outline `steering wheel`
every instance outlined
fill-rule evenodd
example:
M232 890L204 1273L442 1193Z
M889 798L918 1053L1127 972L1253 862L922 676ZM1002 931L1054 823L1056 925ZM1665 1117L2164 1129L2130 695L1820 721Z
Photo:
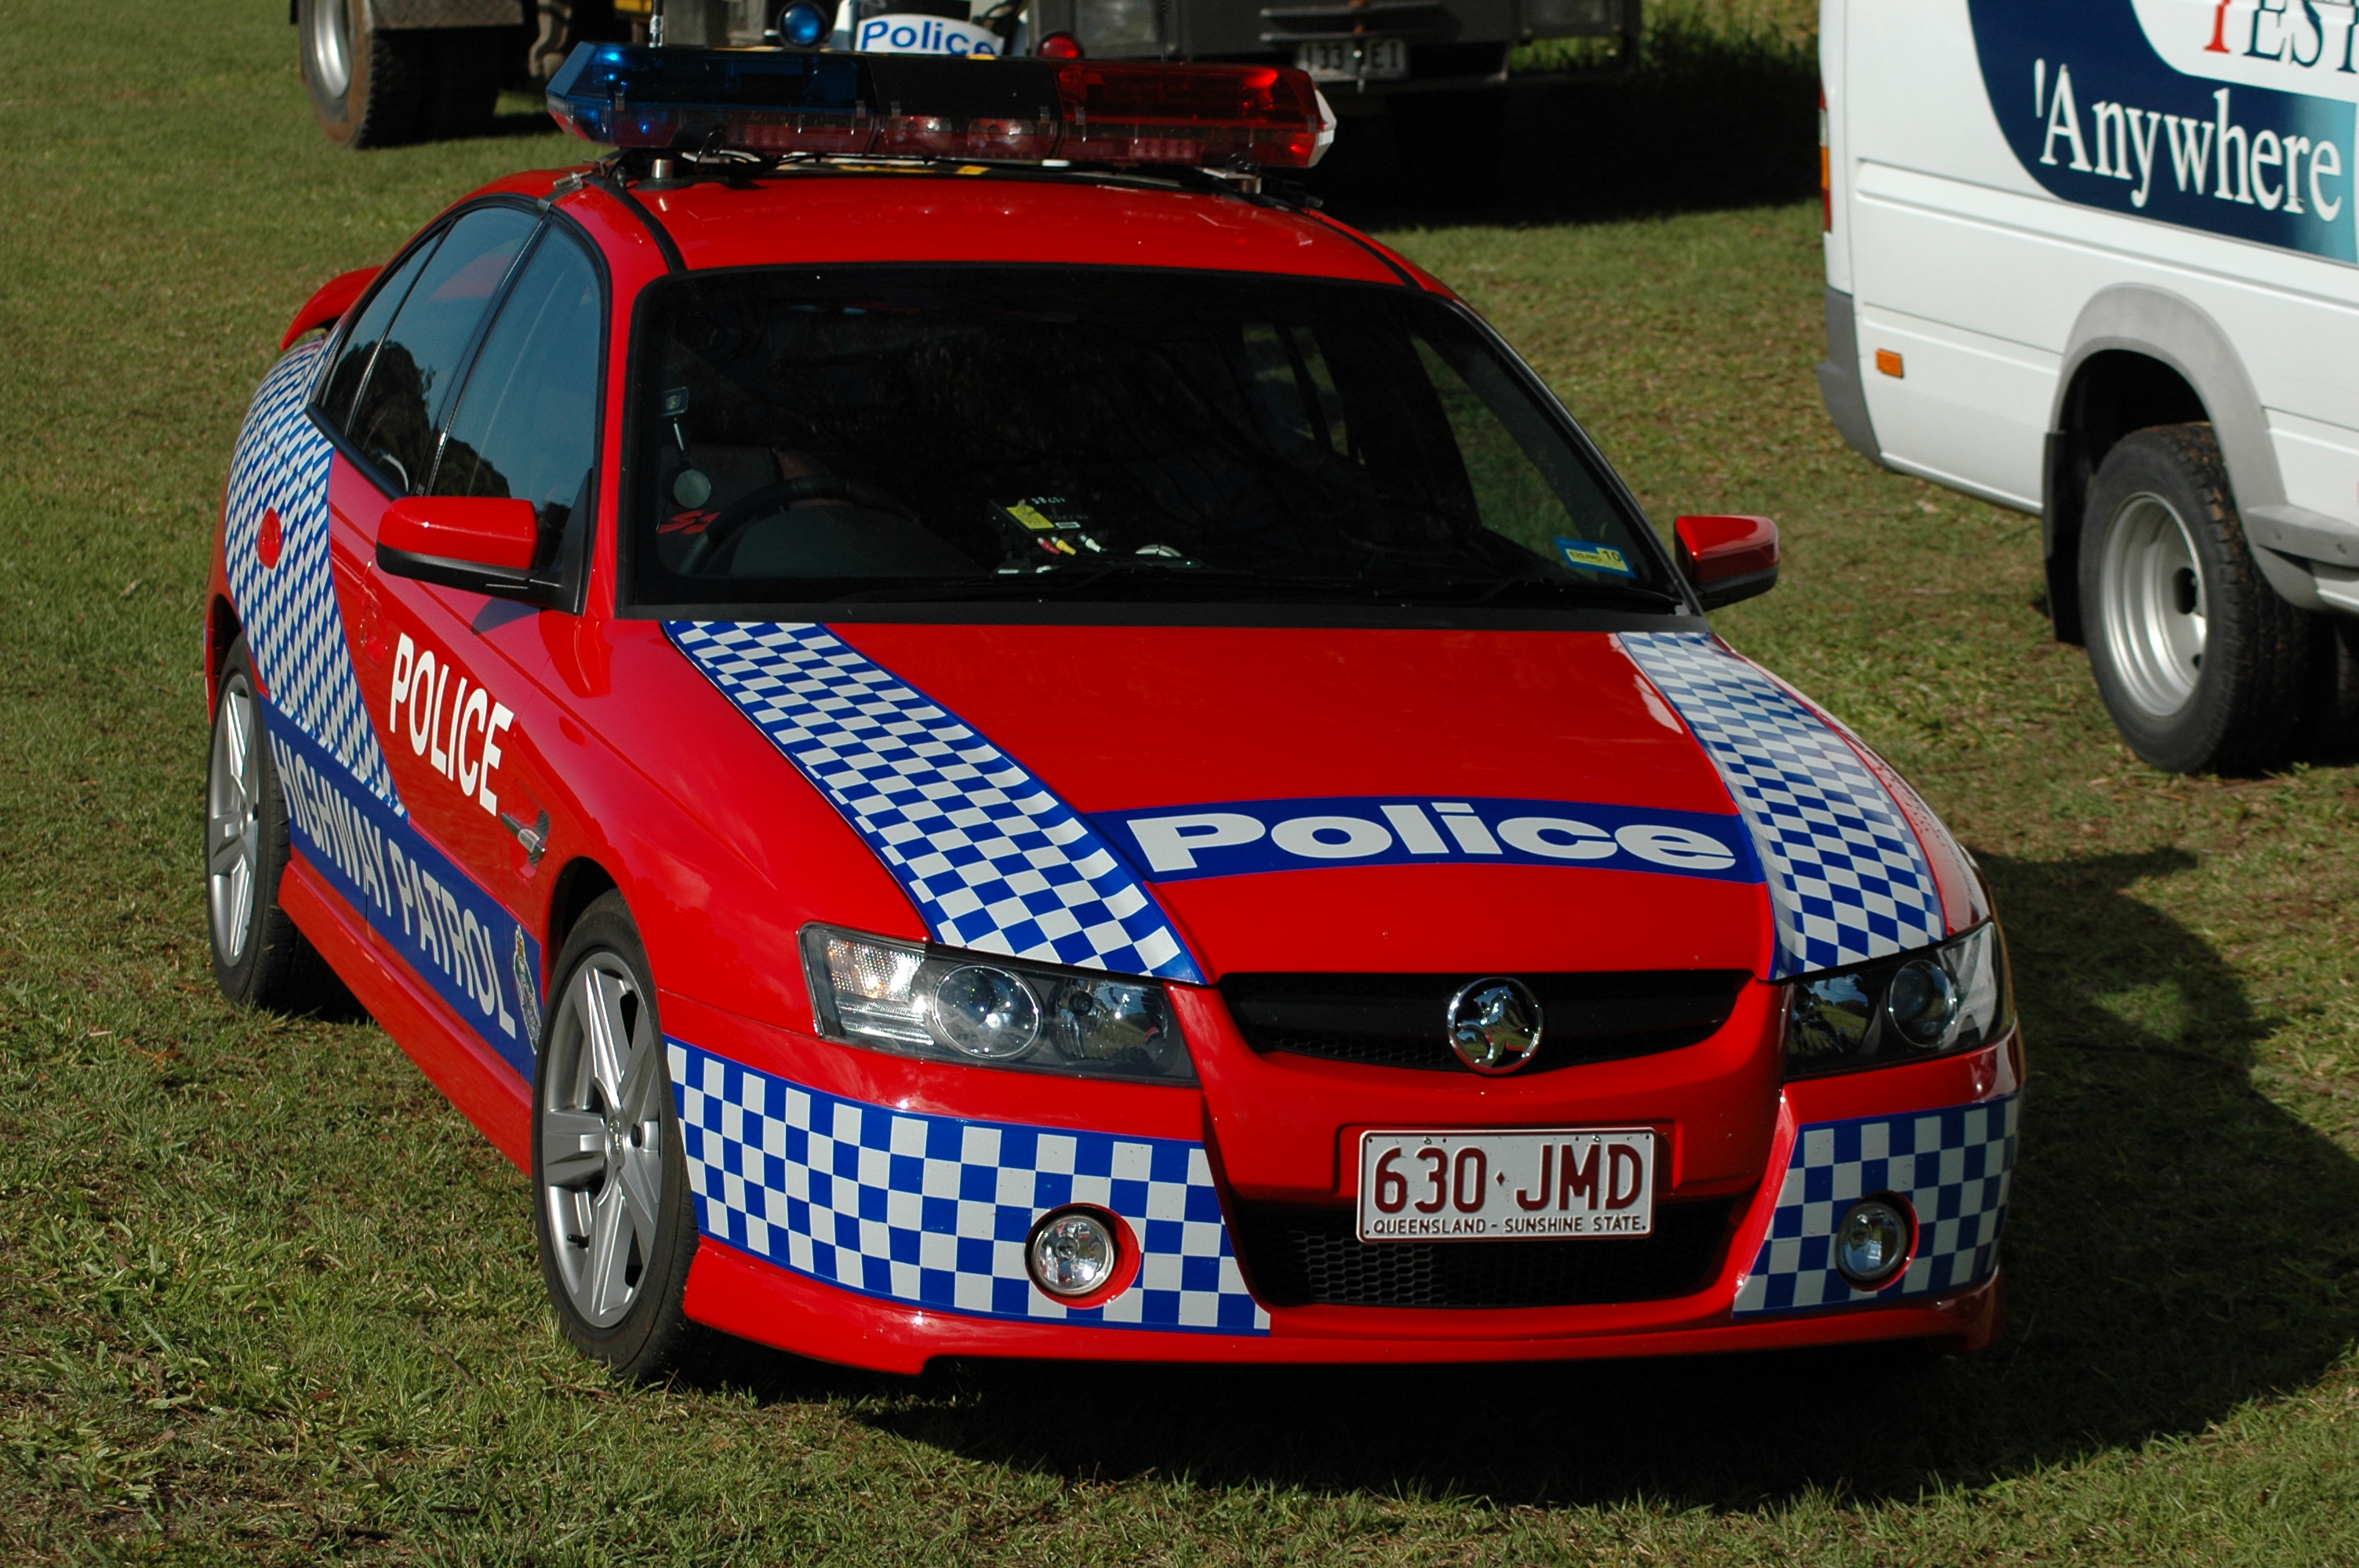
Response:
M877 487L838 474L815 474L780 481L756 488L723 509L694 542L678 569L682 576L699 573L753 522L810 500L841 499L871 510L881 511L915 521L915 514L901 501Z

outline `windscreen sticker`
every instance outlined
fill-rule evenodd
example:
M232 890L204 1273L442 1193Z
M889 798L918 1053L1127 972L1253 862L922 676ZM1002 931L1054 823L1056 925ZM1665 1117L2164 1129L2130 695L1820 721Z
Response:
M2359 34L2352 6L2305 0L1968 0L1980 65L1991 107L2023 168L2049 192L2067 200L2346 262L2359 261L2359 204L2352 195L2359 157L2354 134Z
M673 643L756 726L846 819L905 889L936 940L945 945L1075 967L1201 983L1203 972L1146 885L1083 818L1015 760L955 716L816 623L666 622Z
M519 921L415 828L406 815L397 815L368 791L353 787L350 773L271 703L263 704L294 845L364 920L374 933L523 1079L532 1079L541 1010L541 946Z
M1546 800L1384 796L1250 801L1093 814L1089 820L1158 882L1336 867L1419 864L1515 864L1648 872L1757 883L1762 874L1742 820L1734 816Z
M1577 568L1605 572L1625 577L1636 576L1623 551L1611 546L1556 535L1552 541L1568 564Z

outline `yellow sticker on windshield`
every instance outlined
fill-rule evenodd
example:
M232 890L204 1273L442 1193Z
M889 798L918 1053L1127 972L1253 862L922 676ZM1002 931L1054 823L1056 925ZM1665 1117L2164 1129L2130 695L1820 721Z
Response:
M1635 575L1622 551L1613 547L1557 536L1553 541L1567 562L1573 567L1626 576Z

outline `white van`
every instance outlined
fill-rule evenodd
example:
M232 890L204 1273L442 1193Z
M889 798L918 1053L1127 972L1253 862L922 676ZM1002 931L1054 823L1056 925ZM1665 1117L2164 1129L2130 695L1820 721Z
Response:
M2150 762L2182 772L2260 765L2278 756L2298 720L2350 717L2359 590L2359 33L2352 4L2302 0L1821 0L1825 160L1828 360L1818 368L1828 412L1850 443L1878 462L2043 517L2049 609L2059 638L2086 643L2103 696L2125 740Z

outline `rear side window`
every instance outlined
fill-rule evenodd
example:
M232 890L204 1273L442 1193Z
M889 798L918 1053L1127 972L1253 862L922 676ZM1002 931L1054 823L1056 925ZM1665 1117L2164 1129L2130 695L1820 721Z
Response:
M338 350L337 358L320 405L322 413L336 428L344 428L353 400L387 328L419 275L440 244L441 236L438 234L421 246L381 283Z
M427 264L396 314L368 372L345 429L351 440L398 491L421 491L430 472L435 430L466 350L512 264L538 224L534 215L506 207L479 210L458 220Z
M536 248L502 305L469 373L443 443L432 489L435 494L520 498L535 503L546 530L561 527L595 458L598 384L603 318L598 278L589 258L574 242L552 228Z

